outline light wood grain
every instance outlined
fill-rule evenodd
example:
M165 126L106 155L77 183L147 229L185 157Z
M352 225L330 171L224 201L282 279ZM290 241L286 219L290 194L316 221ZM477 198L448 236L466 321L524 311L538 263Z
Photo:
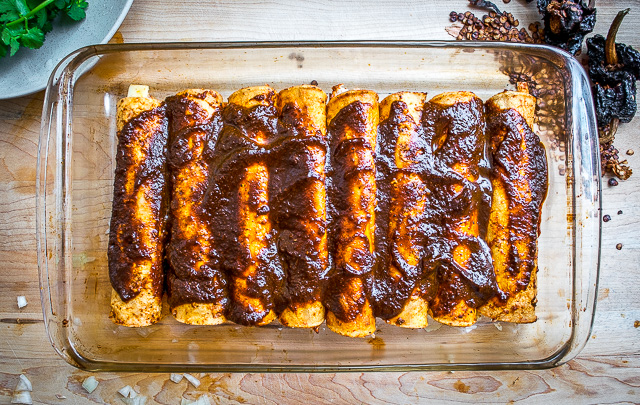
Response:
M197 390L185 380L177 384L169 381L169 374L95 373L100 385L91 396L81 388L81 381L91 374L71 367L55 354L46 337L40 308L35 239L35 176L37 145L43 92L34 95L0 102L0 266L3 275L0 281L0 403L8 403L20 373L25 373L34 384L33 403L119 403L117 390L128 384L150 398L148 403L178 404L181 397L194 399L206 392L214 403L301 404L316 402L398 404L453 401L457 402L592 403L634 403L640 399L640 294L637 287L640 274L640 116L620 127L616 142L622 157L628 159L636 174L616 187L603 186L603 213L611 215L612 220L603 224L601 273L598 303L592 337L578 358L556 369L538 371L306 374L208 374L201 378L202 384ZM450 10L463 11L468 9L466 1L383 1L366 3L357 1L283 0L260 1L236 0L170 2L166 0L137 0L112 42L271 40L420 39L450 39L445 31ZM597 32L604 34L617 10L631 6L633 11L621 28L619 40L640 49L640 3L635 0L599 2ZM522 0L499 6L511 11L525 24L538 19L535 7ZM16 302L16 295L26 295L29 305L19 311ZM638 152L632 156L625 156L627 148ZM56 398L56 394L67 396L65 402ZM622 250L616 250L616 243L623 243Z

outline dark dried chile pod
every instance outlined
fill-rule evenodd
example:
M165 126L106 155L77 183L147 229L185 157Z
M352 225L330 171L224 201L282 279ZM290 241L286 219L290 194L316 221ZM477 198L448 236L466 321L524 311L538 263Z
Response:
M616 118L623 123L630 122L637 110L636 101L636 81L640 79L640 53L627 45L615 43L615 36L623 17L628 13L628 9L619 13L614 21L606 40L602 35L597 35L587 40L587 47L589 62L589 73L593 86L593 92L597 118L599 128L604 129Z
M537 0L537 4L539 11L543 18L544 24L545 42L549 44L566 50L575 56L580 53L584 36L593 31L596 20L596 9L584 4L581 0L577 1L563 0Z

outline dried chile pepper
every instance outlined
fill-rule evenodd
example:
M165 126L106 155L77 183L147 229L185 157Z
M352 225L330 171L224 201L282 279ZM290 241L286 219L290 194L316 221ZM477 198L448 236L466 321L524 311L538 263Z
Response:
M469 0L471 4L477 7L490 9L491 10L498 14L502 14L498 7L493 3L489 1L483 0Z
M607 142L613 139L614 131L618 124L612 120L616 119L623 123L629 122L636 113L636 81L640 79L640 53L627 45L615 43L615 36L622 20L629 11L629 8L617 14L606 39L601 35L597 35L587 40L587 46L589 62L589 73L593 86L594 99L599 129L609 129L602 135L602 142Z
M606 39L599 34L587 40L587 46L589 70L599 130L600 143L606 147L601 149L601 155L603 167L603 172L610 171L622 180L626 179L633 173L624 160L620 162L617 155L617 150L612 145L619 123L625 123L630 122L637 110L636 99L636 81L640 79L640 53L627 45L615 43L616 34L624 17L630 10L626 9L618 13L608 32ZM615 151L615 153L602 153L605 151Z
M596 9L590 5L585 5L582 0L575 1L567 0L537 0L538 11L542 14L544 24L545 42L551 45L564 49L574 55L580 54L583 40L585 35L593 31L596 20Z

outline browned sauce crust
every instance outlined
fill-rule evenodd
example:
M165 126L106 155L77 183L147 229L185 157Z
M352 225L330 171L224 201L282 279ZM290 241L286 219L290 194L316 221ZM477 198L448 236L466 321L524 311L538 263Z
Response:
M192 324L216 324L224 322L224 313L228 300L226 274L222 271L213 239L212 230L215 226L211 221L206 205L206 196L215 144L222 127L221 112L222 97L216 92L209 90L194 89L188 90L166 99L169 122L169 144L168 159L172 183L170 214L171 236L167 249L167 257L170 267L167 276L168 301L173 313L179 321Z
M362 337L375 332L375 316L397 326L416 328L427 326L427 313L437 321L452 326L472 326L479 313L504 322L535 322L537 247L542 205L547 191L547 163L543 145L530 128L535 104L523 93L500 93L485 105L471 92L442 93L425 103L425 94L404 92L390 95L379 106L376 92L355 89L334 96L326 106L326 93L314 86L294 86L277 95L270 86L254 86L234 92L225 106L219 93L209 90L189 90L167 98L166 105L147 97L125 98L118 106L118 142L113 207L108 253L110 277L114 290L111 318L118 324L143 327L159 320L164 277L162 265L166 249L168 302L176 319L184 323L214 325L228 320L244 325L258 326L268 324L278 316L282 325L307 328L319 326L326 318L328 329L345 336ZM171 239L167 239L167 216L170 220Z
M109 273L111 284L117 294L113 296L111 318L117 323L129 326L143 326L156 322L160 317L163 286L164 281L163 260L166 221L167 165L167 123L165 107L158 102L148 99L126 98L118 106L120 127L118 134L113 204L108 249ZM127 305L142 293L141 300L134 305ZM121 119L126 114L128 119Z
M284 274L277 250L277 242L269 198L269 186L270 180L267 148L277 135L278 116L275 104L276 95L269 86L258 86L239 90L229 97L229 103L223 110L224 126L215 151L216 169L210 185L209 199L212 203L211 210L213 217L215 240L223 268L228 275L230 300L227 310L227 319L245 325L262 325L270 323L276 316L276 307L281 301L284 288Z
M432 160L431 177L433 191L429 199L428 226L426 246L425 271L429 281L435 289L435 293L431 298L429 307L433 318L442 323L457 326L468 326L476 322L477 316L476 309L497 293L497 289L490 251L485 240L490 198L490 183L487 177L489 164L485 157L484 120L484 107L482 101L471 92L456 92L439 94L426 104L423 120L426 141L431 147Z
M521 102L515 103L524 97L512 92L510 104L499 106L492 104L491 100L487 103L488 117L487 128L490 135L490 149L493 160L493 167L491 177L494 191L492 208L487 239L492 250L497 281L500 289L499 294L481 309L481 313L494 319L509 322L526 323L535 321L537 257L537 241L540 226L542 205L547 193L548 181L548 171L544 147L519 110L526 114L527 109L518 106Z
M366 336L375 331L375 320L371 306L372 272L374 264L376 187L374 153L376 145L378 118L378 98L375 93L362 90L353 90L341 94L330 101L328 107L328 129L332 147L331 165L332 169L330 196L332 203L332 220L334 261L325 297L325 302L328 311L327 318L327 326L337 333L354 337Z
M324 321L324 307L321 301L328 273L328 259L325 176L326 142L326 93L315 86L297 86L280 91L276 104L279 115L279 136L269 158L270 181L269 192L273 213L274 224L278 232L278 247L286 275L286 306L280 315L280 321L287 327L316 327Z
M380 122L379 130L380 146L377 160L378 180L378 214L376 218L376 249L379 256L378 270L376 274L374 293L375 314L390 323L401 327L418 328L427 326L427 316L428 304L420 290L419 283L423 276L422 260L424 256L425 214L428 208L427 201L430 191L427 178L421 170L425 163L427 146L424 141L422 125L422 116L426 94L420 93L400 92L389 96L380 103Z

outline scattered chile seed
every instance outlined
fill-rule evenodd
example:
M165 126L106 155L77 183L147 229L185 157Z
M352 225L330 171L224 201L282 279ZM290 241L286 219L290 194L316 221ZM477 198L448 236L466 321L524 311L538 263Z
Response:
M608 185L611 186L616 186L618 185L618 181L614 178L610 178L608 181Z
M617 251L618 250L621 250L623 246L622 243L618 243L616 246Z
M464 14L453 11L448 15L451 22L460 21L463 25L456 38L458 40L479 40L483 41L492 40L514 42L539 43L544 43L544 30L540 23L535 23L530 25L530 34L524 27L520 30L514 28L519 25L519 21L509 12L503 12L499 13L492 11L479 18L468 10ZM510 0L505 1L507 4Z
M632 149L630 149L626 151L626 154L630 156L634 155L634 150Z
M603 217L603 221L605 222L609 222L611 219L610 215L606 214L608 215L604 215Z

